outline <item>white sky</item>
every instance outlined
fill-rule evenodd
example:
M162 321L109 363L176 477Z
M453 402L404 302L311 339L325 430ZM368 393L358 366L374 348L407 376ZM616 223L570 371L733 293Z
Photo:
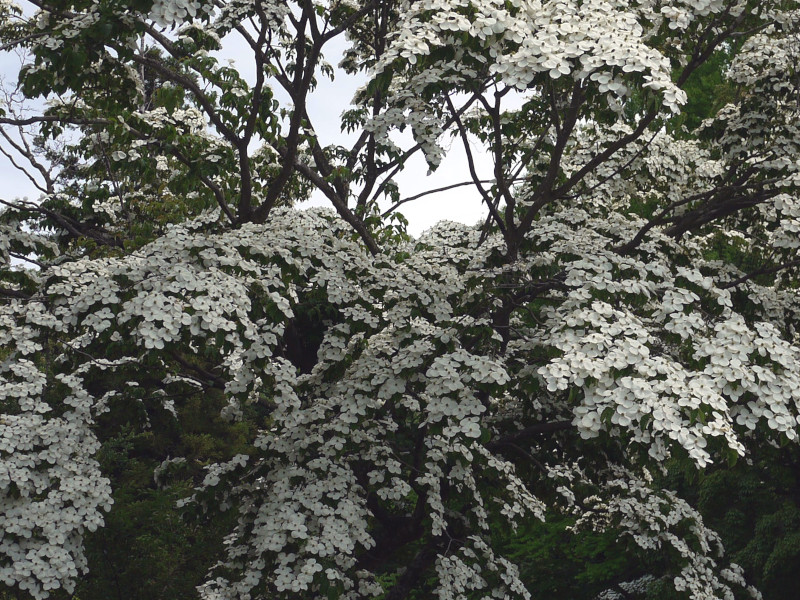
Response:
M477 191L469 185L457 189L441 192L404 204L400 210L409 220L409 232L416 236L440 220L449 220L473 224L484 218L486 213L482 205ZM308 110L322 145L337 143L347 146L355 138L339 131L340 114L347 108L357 87L363 83L363 79L350 76L337 69L335 82L320 76L317 88L309 99ZM420 152L407 162L405 170L396 177L402 199L433 189L469 180L465 154L459 140L455 140L436 173L428 175L428 168ZM13 167L6 157L0 155L0 197L7 200L24 197L35 199L40 194L25 176ZM224 40L223 50L217 54L223 59L231 59L247 81L254 82L254 68L249 50L239 37L230 36ZM0 53L0 75L10 81L14 79L20 63L16 54ZM492 166L488 156L478 153L475 158L479 174L483 179L491 177ZM337 47L332 43L327 49L326 59L335 66L339 62L342 45ZM311 200L300 204L300 208L316 205L330 205L321 194L316 194ZM410 145L410 134L396 137L395 141L404 146Z

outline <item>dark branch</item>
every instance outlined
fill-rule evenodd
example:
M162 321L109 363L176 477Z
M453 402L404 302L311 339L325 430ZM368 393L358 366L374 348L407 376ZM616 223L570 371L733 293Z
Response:
M789 268L800 265L800 258L798 258L781 264L767 267L765 266L744 275L734 280L720 284L719 287L723 289L727 289L735 287L758 276L774 274Z
M486 444L486 448L490 450L496 450L505 446L515 445L532 437L539 435L558 432L574 428L571 420L563 420L532 425L516 432L495 439Z

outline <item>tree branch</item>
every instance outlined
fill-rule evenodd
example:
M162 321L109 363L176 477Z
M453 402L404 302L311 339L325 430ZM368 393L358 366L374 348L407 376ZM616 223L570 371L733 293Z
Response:
M773 274L792 267L800 265L800 258L777 265L768 267L765 266L744 275L734 280L724 283L718 284L721 289L728 289L739 286L739 285L756 277L763 275Z
M500 437L487 443L485 446L488 450L496 450L505 446L514 445L519 442L524 441L534 436L568 430L574 427L571 420L564 420L535 424L513 433Z
M481 196L497 226L505 237L507 231L506 226L495 205L492 198L482 185L482 180L477 173L466 129L461 120L460 115L456 110L449 95L445 94L445 99L453 120L457 128L467 159L469 171L476 189L480 192Z

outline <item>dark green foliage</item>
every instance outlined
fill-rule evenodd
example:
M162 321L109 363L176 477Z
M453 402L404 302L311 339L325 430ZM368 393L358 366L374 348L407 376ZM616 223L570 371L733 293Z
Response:
M682 495L693 502L701 512L707 525L720 534L728 560L742 566L749 581L763 593L764 600L781 600L800 597L800 477L800 453L796 448L788 446L780 449L765 448L749 462L741 461L731 468L718 468L698 477L685 465L671 464L665 484L679 490Z
M718 110L735 99L735 88L725 78L724 74L734 54L733 49L728 45L717 50L707 61L697 68L683 85L683 89L687 92L688 100L681 113L673 122L674 134L678 134L681 127L685 127L689 131L696 129L702 121L715 115Z
M554 599L590 599L609 587L609 582L626 580L634 576L629 555L621 552L621 544L615 531L600 532L584 531L577 535L567 529L574 524L574 519L554 514L545 522L529 522L508 540L508 555L519 565L523 580L530 583L529 589L535 590L535 600Z
M89 574L80 578L74 595L56 594L56 598L80 600L185 600L197 598L196 587L205 581L208 567L222 556L224 534L231 528L236 517L235 511L202 514L196 509L181 510L176 506L178 501L191 495L193 487L202 479L205 464L229 459L234 454L248 451L256 422L263 419L262 411L249 407L247 419L240 423L230 423L220 418L221 395L210 390L200 394L194 394L176 402L177 418L164 409L133 400L122 401L102 424L101 432L105 437L98 459L105 474L112 480L114 505L106 517L106 526L86 536L86 553L90 568ZM173 463L155 478L154 473L164 459L182 457L184 461Z

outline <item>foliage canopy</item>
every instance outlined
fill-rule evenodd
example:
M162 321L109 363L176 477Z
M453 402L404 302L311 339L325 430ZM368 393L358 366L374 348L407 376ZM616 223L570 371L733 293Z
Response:
M701 469L796 443L800 411L800 102L800 9L794 0L231 0L32 0L24 10L0 0L1 48L24 54L17 88L6 90L0 116L5 148L43 194L37 201L4 199L0 223L0 583L38 599L76 592L80 598L120 596L87 583L118 563L114 538L147 550L152 594L185 597L170 575L181 570L206 600L265 598L484 598L759 597L735 564L724 565L720 538L686 499L707 507L711 490L746 484L718 473L680 498L663 466L669 460ZM473 228L444 221L415 240L405 233L397 175L417 152L436 170L449 143L464 146L466 182L482 197L489 217ZM340 122L357 140L351 145L321 145L307 105L319 79L335 75L323 56L334 42L345 48L340 68L367 78ZM788 535L780 548L758 543L798 511L772 504L752 543L733 543L737 559L778 576L781 555L797 554L798 540ZM229 36L249 47L256 74L252 82L214 56ZM332 208L298 211L291 206L316 191ZM474 162L479 147L492 157L493 177L482 180ZM411 131L411 145L400 144L399 131Z

